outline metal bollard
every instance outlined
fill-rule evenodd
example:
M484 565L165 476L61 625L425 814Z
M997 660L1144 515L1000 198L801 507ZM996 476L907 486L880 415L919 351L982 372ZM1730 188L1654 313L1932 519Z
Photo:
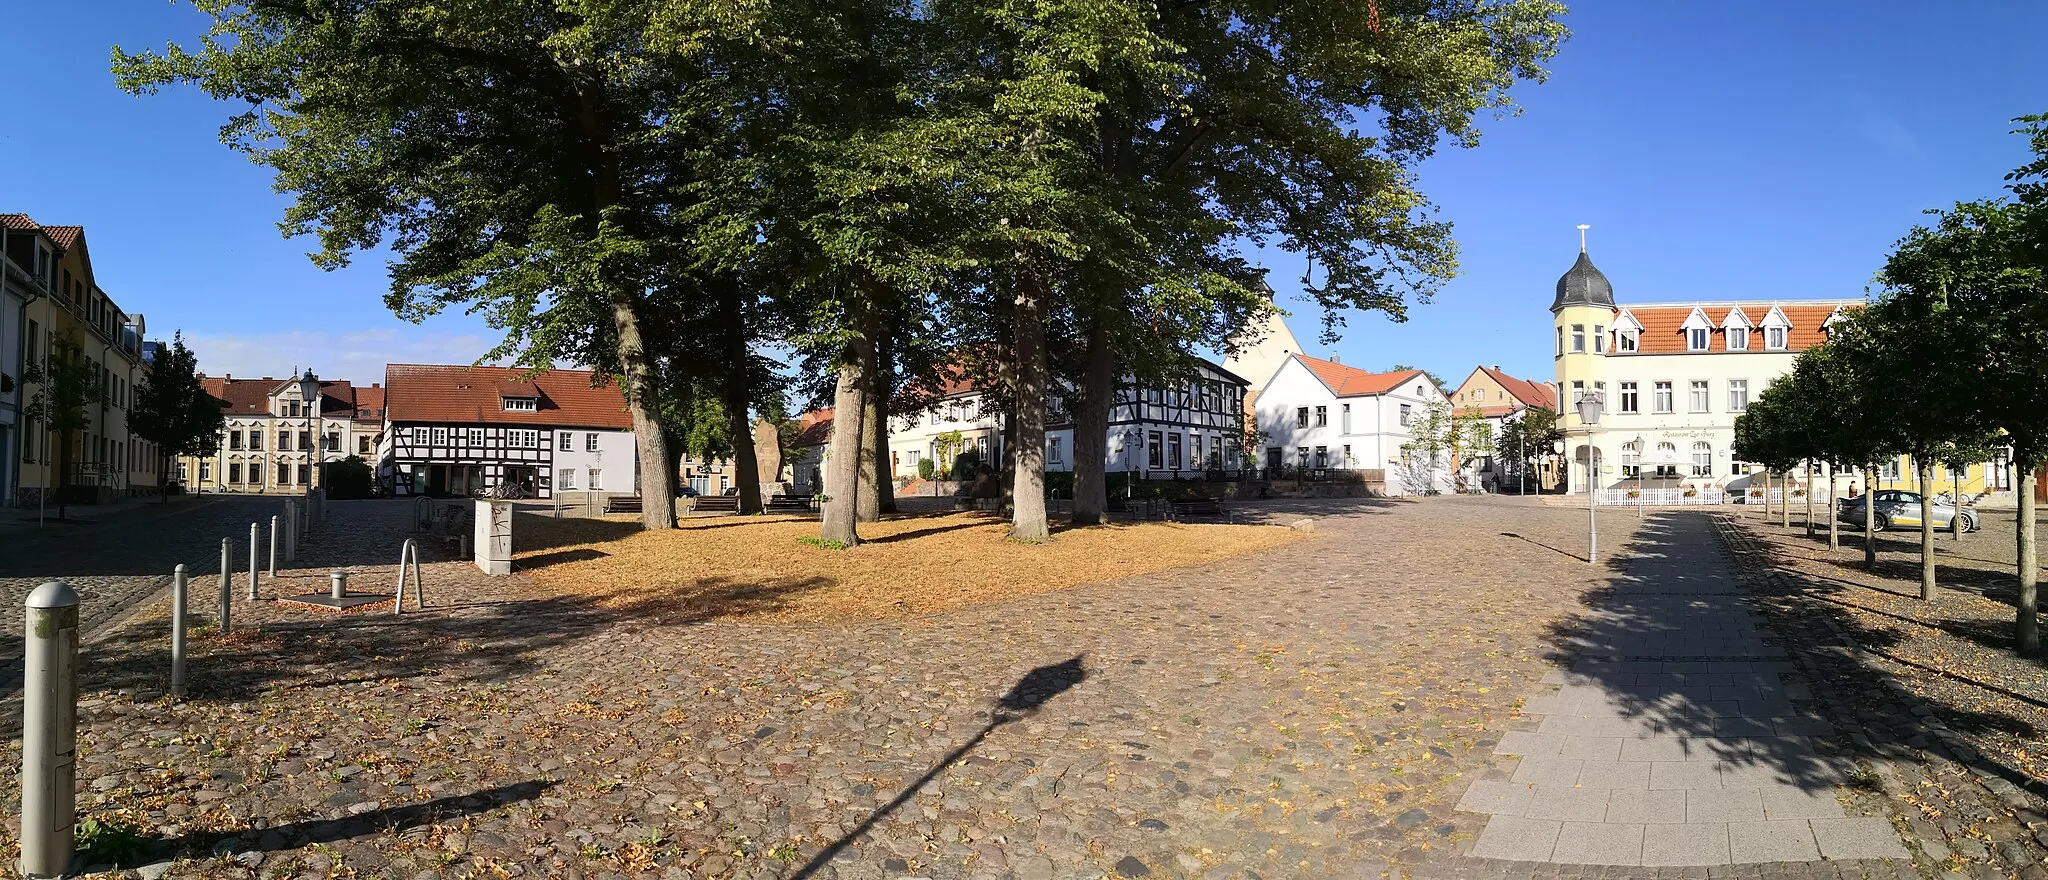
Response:
M279 516L273 515L270 519L268 567L269 576L274 580L276 578L278 555L278 542Z
M223 537L221 545L217 621L220 632L224 634L231 631L231 592L230 539Z
M288 562L295 561L298 544L298 526L296 512L294 503L289 500L285 502L284 519L285 538L284 543L284 559Z
M420 572L420 565L417 545L414 539L407 538L402 545L401 557L398 567L398 576L394 598L393 614L402 614L403 597L408 581L408 561L410 564L411 582L414 590L416 603L420 608L424 609L423 579Z
M248 560L247 597L250 601L258 598L258 590L259 562L258 558L259 546L259 524L252 522L249 528L249 549Z
M347 571L337 569L332 571L330 575L330 591L332 599L343 599L346 594L346 587Z
M62 877L73 863L75 811L76 665L79 620L77 594L63 581L42 583L27 599L24 656L23 752L20 872L29 879Z
M187 590L188 586L186 565L180 564L175 567L172 591L171 668L170 691L173 697L183 698L186 688L186 632Z

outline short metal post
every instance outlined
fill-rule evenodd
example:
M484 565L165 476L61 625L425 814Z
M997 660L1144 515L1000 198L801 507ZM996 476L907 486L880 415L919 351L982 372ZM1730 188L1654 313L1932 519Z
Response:
M290 562L295 561L298 543L298 532L296 512L294 502L287 500L284 504L283 525L285 533L283 551L285 561Z
M224 634L231 630L231 588L230 539L223 537L221 545L217 619L219 631Z
M63 581L50 581L33 590L26 602L22 743L23 747L20 873L29 879L62 877L73 863L75 811L76 669L79 618L77 594Z
M398 570L398 576L394 598L393 614L401 614L404 595L408 580L408 564L417 607L424 608L423 578L420 571L420 565L417 545L414 539L408 538L403 542Z
M279 517L274 515L270 518L268 568L269 575L274 581L277 572Z
M331 598L339 600L346 596L346 585L347 571L337 569L332 571L330 575L330 588Z
M252 601L258 598L259 554L259 524L252 522L249 527L249 543L247 589L247 598Z
M186 690L186 627L188 579L185 564L175 566L172 590L171 653L171 677L170 692L173 697L182 698Z

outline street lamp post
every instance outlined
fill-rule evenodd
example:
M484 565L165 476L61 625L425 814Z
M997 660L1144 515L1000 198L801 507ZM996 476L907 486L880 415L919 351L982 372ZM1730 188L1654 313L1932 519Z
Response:
M1640 520L1643 514L1644 498L1646 493L1641 476L1642 456L1646 445L1642 435L1638 434L1634 441L1636 453L1638 457L1638 470L1636 474L1638 505L1638 515Z
M1588 477L1589 513L1589 564L1597 561L1597 449L1594 445L1594 428L1598 423L1604 404L1604 395L1596 390L1582 393L1576 398L1576 405L1582 424L1586 428Z

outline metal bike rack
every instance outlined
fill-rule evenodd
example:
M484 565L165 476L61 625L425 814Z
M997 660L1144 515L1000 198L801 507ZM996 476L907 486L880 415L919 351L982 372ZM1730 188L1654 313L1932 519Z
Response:
M410 563L415 600L419 607L424 608L423 579L420 572L419 551L414 539L408 538L403 542L398 569L397 585L394 595L393 614L402 614L402 605L407 582L407 567Z

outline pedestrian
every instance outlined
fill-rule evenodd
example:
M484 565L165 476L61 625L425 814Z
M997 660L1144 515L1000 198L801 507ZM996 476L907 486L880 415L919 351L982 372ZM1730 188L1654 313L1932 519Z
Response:
M1848 492L1849 498L1854 499L1860 494L1856 483L1852 479Z

